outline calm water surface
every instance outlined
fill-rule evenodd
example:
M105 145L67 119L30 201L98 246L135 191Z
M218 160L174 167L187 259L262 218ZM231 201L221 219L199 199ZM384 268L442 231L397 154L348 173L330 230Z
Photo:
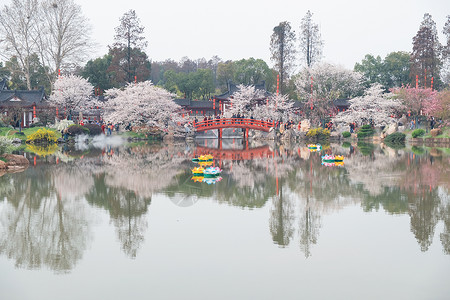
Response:
M32 165L23 172L3 174L0 178L0 299L333 299L450 299L450 150L412 147L400 149L364 144L323 146L322 153L312 152L304 145L243 145L241 140L224 140L219 151L217 141L206 140L193 144L160 144L97 148L59 149L30 149L42 156L26 153ZM214 165L224 169L220 180L209 184L191 176L192 158L206 152L215 155ZM320 154L343 154L345 158L343 166L322 165Z

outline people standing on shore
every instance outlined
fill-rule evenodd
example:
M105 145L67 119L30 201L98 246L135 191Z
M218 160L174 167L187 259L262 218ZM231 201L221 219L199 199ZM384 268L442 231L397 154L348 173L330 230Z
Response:
M113 128L113 124L110 122L108 122L107 127L107 136L110 136L112 133Z

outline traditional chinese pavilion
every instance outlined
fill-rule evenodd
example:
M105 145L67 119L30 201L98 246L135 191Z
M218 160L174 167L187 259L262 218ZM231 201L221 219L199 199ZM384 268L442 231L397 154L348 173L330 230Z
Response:
M38 90L8 90L6 86L6 80L2 80L0 83L0 112L6 116L11 116L12 121L14 121L16 126L28 127L32 124L33 120L41 109L47 108L45 101L46 100L46 96L43 86Z

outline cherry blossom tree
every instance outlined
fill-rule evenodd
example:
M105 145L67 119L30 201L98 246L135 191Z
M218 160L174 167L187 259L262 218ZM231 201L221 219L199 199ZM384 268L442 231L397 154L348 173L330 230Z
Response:
M296 77L295 83L299 97L304 101L308 101L311 108L311 114L316 117L322 118L328 115L334 109L333 100L341 98L348 98L356 96L362 91L362 74L346 69L341 66L328 63L319 63L310 68L304 68Z
M394 121L392 115L396 112L404 108L400 100L394 98L392 94L388 93L383 93L384 90L381 84L376 83L366 90L363 96L354 98L349 100L350 106L348 110L337 114L332 120L332 121L337 127L348 124L353 122L357 122L357 124L367 124L371 120L374 122L375 126L386 125Z
M106 91L106 95L108 100L105 105L105 119L113 121L115 123L127 123L155 126L161 128L165 128L169 125L171 121L176 122L183 121L180 115L181 107L173 101L175 95L161 88L155 86L149 81L135 83L130 83L123 89L118 89L114 88Z
M257 89L252 85L248 86L242 85L237 85L238 90L233 94L231 101L231 105L229 109L225 114L226 117L230 117L237 114L244 115L251 115L259 99L261 101L265 99L264 91Z
M280 95L272 95L267 98L263 91L255 88L253 85L248 86L242 85L238 85L238 91L233 94L233 98L231 100L231 107L225 114L226 117L230 117L237 114L244 115L248 117L252 116L256 119L267 120L280 120L278 119L289 120L293 114L292 108L294 103L290 101L286 95L278 94Z
M65 107L68 111L70 120L74 111L86 112L91 106L97 106L97 102L93 98L93 86L85 79L79 76L71 75L60 76L54 84L54 89L48 100L49 104L60 108Z
M405 106L407 110L411 111L411 115L415 117L417 125L417 120L418 116L424 113L432 114L439 109L439 99L436 99L437 95L436 91L429 88L412 88L408 86L407 87L395 88L390 91L395 94L397 98L401 100Z
M450 90L444 90L438 93L434 93L428 97L424 101L424 107L423 112L427 115L437 117L442 119L448 122L450 118Z
M262 104L255 107L253 111L253 115L255 119L268 120L282 120L286 121L292 118L293 114L293 109L294 102L289 100L287 96L279 94L280 95L276 95L270 96L266 102Z

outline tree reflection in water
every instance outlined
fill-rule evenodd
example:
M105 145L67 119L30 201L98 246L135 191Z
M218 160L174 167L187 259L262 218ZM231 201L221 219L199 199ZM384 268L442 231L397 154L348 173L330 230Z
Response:
M167 187L180 172L180 164L191 156L184 152L185 144L169 145L139 146L115 151L114 155L105 156L100 167L96 166L97 170L93 188L85 195L88 202L108 210L125 254L131 258L135 258L138 250L144 241L144 236L148 226L146 217L153 193L160 191Z
M53 180L53 173L51 168L30 169L26 172L34 172L33 176L24 173L20 173L0 178L0 185L9 184L12 188L8 189L5 195L7 200L2 211L1 219L3 231L0 236L0 253L15 261L17 267L32 269L39 268L46 266L57 272L66 272L72 269L81 258L91 236L89 225L90 223L85 203L71 198L66 198L57 192Z
M406 214L410 215L411 229L422 251L427 251L432 243L437 224L442 221L445 229L439 236L445 253L450 255L450 202L448 193L450 180L450 157L438 153L431 156L427 154L417 155L407 150L394 150L385 147L371 146L371 153L361 153L355 144L347 148L336 145L324 146L324 152L345 155L344 167L326 167L321 165L320 153L311 153L305 146L289 144L269 147L271 155L245 160L219 159L214 162L223 168L222 181L216 185L192 184L190 171L193 145L179 144L161 144L79 153L77 159L58 152L55 157L65 163L54 164L47 158L48 164L31 168L23 173L0 176L0 193L6 200L2 205L1 220L0 253L14 260L19 268L39 268L46 266L58 272L66 272L72 269L81 258L91 239L91 219L87 204L107 210L114 226L123 251L128 257L135 258L144 241L145 234L148 229L147 216L152 197L156 193L163 193L178 203L180 199L192 199L191 204L202 198L212 198L219 202L242 208L258 209L270 204L269 229L273 242L282 247L287 247L296 240L306 258L313 254L312 246L319 242L320 229L326 215L333 214L347 206L361 205L363 211L383 210L390 214Z
M184 144L179 146L159 145L152 147L136 147L108 152L76 153L79 157L75 159L69 159L70 155L57 153L52 165L47 157L44 164L17 174L10 174L0 177L0 189L6 201L1 212L1 220L0 253L15 261L17 267L33 269L45 266L57 272L66 272L71 270L81 258L91 239L91 221L86 204L96 205L109 211L112 223L115 227L124 252L127 256L134 258L143 241L147 226L146 215L152 194L165 188L180 171L180 163L190 157L190 153L184 153ZM57 158L60 162L61 157L66 157L65 163L56 164Z
M198 197L212 197L218 201L244 208L261 208L269 201L271 205L269 225L273 241L280 246L288 246L296 236L301 250L307 258L312 254L311 246L318 242L319 233L324 215L334 213L348 206L361 205L364 211L378 210L382 208L389 214L411 214L411 229L417 239L421 249L426 252L431 242L436 224L441 220L448 223L449 213L442 213L445 208L443 194L448 196L449 170L449 157L442 157L431 166L426 155L422 158L415 156L406 150L397 150L382 146L373 145L365 146L364 151L359 151L358 145L349 145L345 148L339 145L323 146L325 152L345 155L345 166L328 168L321 165L321 153L311 153L308 148L297 145L288 144L271 148L274 154L269 157L246 160L217 160L225 170L224 178L218 186L200 186L196 189L182 184L185 180L178 179L176 185L172 185L166 190L170 196L180 192ZM448 230L447 226L441 237L444 248ZM437 190L446 190L438 194ZM184 173L183 178L190 176ZM241 158L245 155L235 155ZM421 192L417 193L420 186Z

